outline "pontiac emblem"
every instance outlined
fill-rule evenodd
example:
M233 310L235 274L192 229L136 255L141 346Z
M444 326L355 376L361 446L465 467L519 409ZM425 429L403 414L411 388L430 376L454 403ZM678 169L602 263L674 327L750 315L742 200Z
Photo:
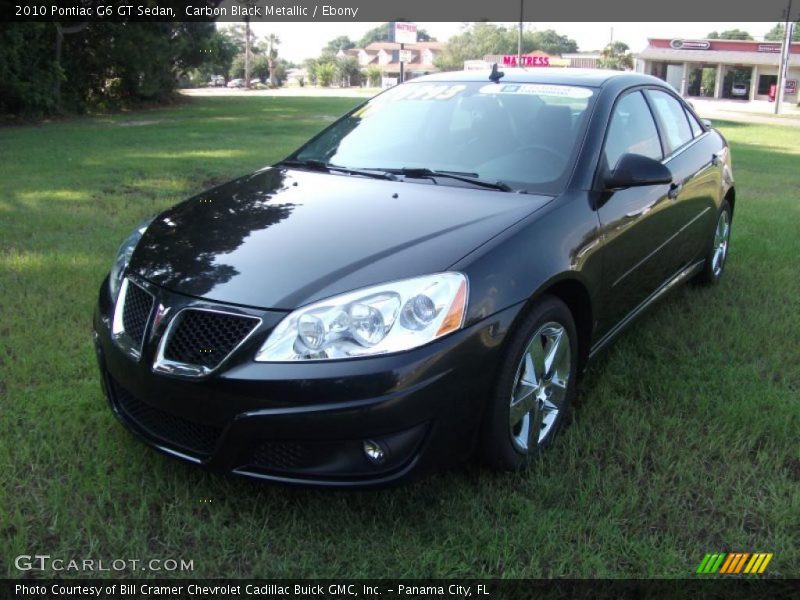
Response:
M154 317L153 326L153 331L154 333L158 330L159 326L170 310L170 308L163 305L159 303Z

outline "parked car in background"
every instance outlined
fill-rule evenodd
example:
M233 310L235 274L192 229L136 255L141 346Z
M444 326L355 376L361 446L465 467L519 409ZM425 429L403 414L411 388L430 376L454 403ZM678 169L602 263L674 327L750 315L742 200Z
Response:
M684 281L713 284L721 278L727 260L735 197L729 146L667 83L647 75L606 70L542 69L445 73L421 77L395 87L355 108L280 162L199 194L143 223L124 242L100 290L94 317L94 336L101 379L112 410L125 426L154 448L179 459L237 475L274 481L331 486L370 486L396 482L460 461L476 453L497 470L521 469L550 445L569 412L578 378L588 364L646 309Z
M250 80L250 85L253 86L259 85L262 83L260 78L254 78Z
M230 80L227 84L226 88L239 88L244 87L244 79L238 78Z
M748 94L748 88L747 84L741 83L733 83L731 90L731 95L735 97L742 97L747 98Z
M209 87L219 87L225 85L225 78L220 75L215 75L210 77L208 84Z

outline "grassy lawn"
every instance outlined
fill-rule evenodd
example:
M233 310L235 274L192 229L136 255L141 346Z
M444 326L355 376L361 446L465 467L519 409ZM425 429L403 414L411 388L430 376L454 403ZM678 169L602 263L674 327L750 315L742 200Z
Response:
M95 294L123 237L141 219L193 193L277 159L360 100L352 98L199 98L179 108L0 129L0 558L3 574L19 576L12 562L18 554L46 554L60 558L181 558L194 561L194 576L319 576L690 577L707 551L775 552L767 574L800 577L800 168L800 146L795 129L717 122L732 144L738 195L728 272L716 289L682 288L648 313L597 362L584 381L574 421L545 459L523 473L500 476L470 465L401 489L353 493L272 487L205 473L148 450L118 424L102 398L89 332Z

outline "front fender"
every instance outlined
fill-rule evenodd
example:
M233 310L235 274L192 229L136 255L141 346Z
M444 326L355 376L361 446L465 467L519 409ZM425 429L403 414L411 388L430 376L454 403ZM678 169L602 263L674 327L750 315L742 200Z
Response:
M470 281L470 298L466 320L468 325L509 307L536 297L564 280L578 281L586 290L592 300L602 281L601 241L600 222L586 191L573 191L564 194L452 265L451 269L466 272Z

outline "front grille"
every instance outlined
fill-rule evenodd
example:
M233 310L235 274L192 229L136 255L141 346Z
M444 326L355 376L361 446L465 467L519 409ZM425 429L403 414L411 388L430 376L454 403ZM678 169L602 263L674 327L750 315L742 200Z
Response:
M213 369L236 348L258 324L258 318L201 310L187 309L180 314L179 320L169 338L164 354L165 359L185 364L198 365Z
M154 301L153 297L147 292L129 280L125 297L122 316L122 322L124 330L134 343L139 347L141 347L147 323Z
M164 443L164 445L188 452L202 458L210 455L213 451L222 432L222 429L191 421L156 408L138 399L114 380L110 378L113 395L116 406L121 413L147 436Z

